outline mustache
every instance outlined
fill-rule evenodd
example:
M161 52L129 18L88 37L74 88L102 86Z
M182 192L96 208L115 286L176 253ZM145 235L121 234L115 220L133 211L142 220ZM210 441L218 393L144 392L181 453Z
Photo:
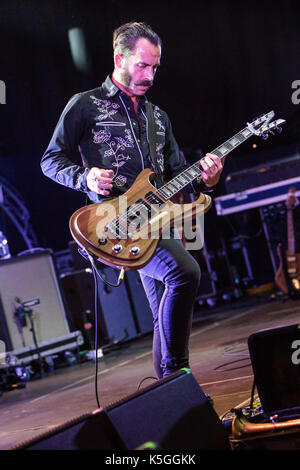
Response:
M150 87L154 84L152 83L154 82L145 80L143 81L138 82L137 81L136 86L145 86Z

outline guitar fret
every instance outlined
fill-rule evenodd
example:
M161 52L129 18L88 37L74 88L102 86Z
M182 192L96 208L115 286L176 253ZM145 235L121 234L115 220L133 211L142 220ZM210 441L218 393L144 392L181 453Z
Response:
M187 181L184 179L183 174L179 175L178 174L177 178L182 185L185 185Z
M189 184L191 182L192 178L192 176L187 173L187 170L186 170L179 176L183 177L184 183L183 181L183 185Z
M243 131L240 132L235 136L239 142L238 146L239 145L245 141L247 137L243 134Z
M247 128L246 128L239 133L242 134L245 139L251 136L252 135L251 131Z
M176 184L174 180L170 181L168 185L169 185L169 189L172 191L174 191L174 189L177 190L177 188Z
M215 155L219 158L221 158L219 159L223 158L223 154L220 152L219 148L215 148L217 149L214 149L211 153Z
M158 190L159 194L163 196L162 197L166 200L173 195L171 191L167 188L167 185L164 186Z
M235 136L232 138L228 140L230 141L228 141L233 148L234 148L240 144L240 142Z
M201 172L200 167L198 172L196 169L197 168L191 167L187 169L186 172L190 179L190 181L191 181L198 176Z
M166 198L170 197L180 191L184 187L195 179L201 172L200 168L198 169L191 167L190 167L183 172L165 185L164 187L160 189L160 194L162 194L164 198Z
M180 184L180 181L177 181L177 176L176 178L172 180L172 185L175 186L176 191L178 191L182 188L182 184Z
M218 150L221 154L223 158L227 153L229 153L230 150L227 148L226 147L224 143L222 146L218 147Z

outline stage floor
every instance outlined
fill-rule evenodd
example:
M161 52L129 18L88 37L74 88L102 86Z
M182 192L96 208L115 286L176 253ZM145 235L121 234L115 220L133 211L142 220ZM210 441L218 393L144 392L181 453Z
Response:
M221 417L232 408L241 406L249 401L253 382L252 367L248 352L247 341L249 335L262 329L278 327L299 322L300 300L270 300L266 296L240 300L228 305L222 305L210 310L196 311L190 342L190 363L193 374L205 393L210 395L213 400L215 412ZM4 392L0 398L0 416L1 420L0 449L6 449L27 440L71 419L96 409L97 405L94 386L95 366L93 360L53 371L43 378L29 381L25 388ZM104 407L137 391L140 383L145 377L150 377L142 383L141 388L153 384L155 375L152 364L152 336L148 335L132 341L118 349L107 354L99 360L98 379L99 406Z

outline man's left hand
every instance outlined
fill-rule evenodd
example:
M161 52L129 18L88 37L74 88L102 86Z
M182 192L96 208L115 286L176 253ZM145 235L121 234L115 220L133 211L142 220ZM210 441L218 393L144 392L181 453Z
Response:
M200 159L200 164L203 170L201 175L203 180L207 187L215 186L218 182L223 169L224 157L221 162L220 158L213 154L207 153L204 158Z

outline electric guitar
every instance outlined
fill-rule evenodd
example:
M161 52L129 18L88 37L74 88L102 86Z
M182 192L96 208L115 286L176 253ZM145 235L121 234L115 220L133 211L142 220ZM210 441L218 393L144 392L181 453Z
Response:
M288 244L288 248L286 251L287 273L292 286L292 289L300 294L300 254L295 252L295 240L294 221L293 212L294 208L298 201L295 195L296 190L295 186L289 189L289 196L286 204L287 206L287 226Z
M277 246L277 251L280 263L275 278L275 283L282 293L288 294L292 297L296 295L300 295L300 254L295 252L295 241L294 220L293 211L298 199L295 195L297 188L291 187L289 190L286 203L287 211L286 221L287 223L287 248L285 251L281 245Z
M110 200L92 204L79 209L70 217L70 230L73 237L79 246L91 256L96 258L104 264L121 269L130 270L140 269L148 263L154 254L160 238L164 236L170 227L183 225L197 215L202 215L208 211L212 203L211 196L201 193L197 200L187 204L173 204L171 198L196 179L201 177L202 170L198 161L185 170L158 189L151 182L155 177L155 173L149 169L145 169L140 173L131 187L124 195ZM227 155L250 137L255 135L266 139L274 130L281 131L281 126L286 121L281 119L271 122L275 113L271 111L250 123L238 133L211 152L221 159Z

